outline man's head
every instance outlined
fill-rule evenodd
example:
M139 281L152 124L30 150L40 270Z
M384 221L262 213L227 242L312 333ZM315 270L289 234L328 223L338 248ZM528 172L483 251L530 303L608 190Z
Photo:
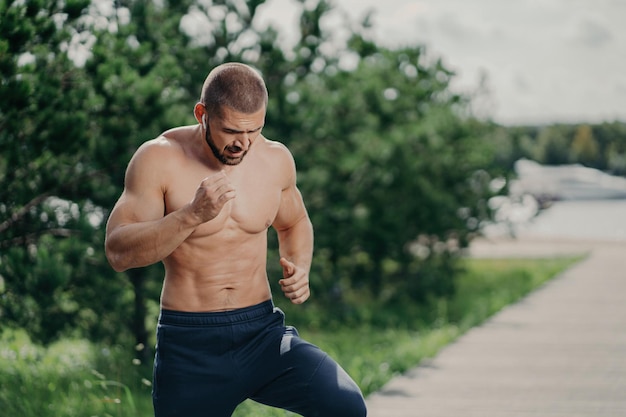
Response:
M268 94L264 80L258 72L249 66L239 63L227 63L214 68L207 77L203 86L200 101L205 107L209 116L221 117L223 106L229 107L237 112L249 114L254 113L267 106Z
M254 69L243 64L235 63L228 63L219 66L210 72L204 83L200 100L196 105L194 111L196 118L203 126L205 133L205 140L215 157L221 162L228 165L236 165L240 163L255 139L259 136L264 123L265 114L268 98L267 90L263 79Z

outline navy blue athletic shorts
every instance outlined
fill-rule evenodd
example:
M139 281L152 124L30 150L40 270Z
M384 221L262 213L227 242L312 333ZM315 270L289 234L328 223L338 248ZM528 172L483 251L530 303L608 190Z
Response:
M365 403L359 387L336 362L316 346L300 338L296 329L285 325L283 312L269 300L255 306L224 312L195 313L162 310L159 318L153 380L153 400L156 417L229 417L240 403L249 398L260 403L288 410L307 417L366 417Z

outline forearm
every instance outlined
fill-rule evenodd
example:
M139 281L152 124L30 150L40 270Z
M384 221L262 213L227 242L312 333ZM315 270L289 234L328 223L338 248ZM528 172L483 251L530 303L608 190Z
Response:
M164 217L156 220L119 225L111 230L107 230L107 235L105 243L106 256L113 269L119 272L132 268L147 266L160 261L171 254L195 229L195 225L183 209L171 213Z
M284 257L298 266L308 272L311 267L314 244L314 236L313 227L307 215L291 227L287 229L277 231L279 243L279 252L281 257Z

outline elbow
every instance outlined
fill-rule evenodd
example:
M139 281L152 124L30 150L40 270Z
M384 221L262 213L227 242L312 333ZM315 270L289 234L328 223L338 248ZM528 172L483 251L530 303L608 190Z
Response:
M105 254L108 261L111 267L117 272L122 272L126 270L130 267L125 260L126 257L121 253L113 250L107 242L105 245Z
M112 269L119 273L125 271L130 268L120 263L114 263L110 261L109 262L112 267Z
M107 252L106 256L109 263L113 270L117 272L122 272L128 269L130 268L123 262L122 256L112 254L108 252Z

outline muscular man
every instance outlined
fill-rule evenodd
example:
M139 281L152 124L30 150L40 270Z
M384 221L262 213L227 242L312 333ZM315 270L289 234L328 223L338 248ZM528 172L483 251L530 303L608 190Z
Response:
M283 277L279 282L284 295L297 305L309 298L309 273L313 248L313 229L296 182L294 158L283 144L266 139L262 134L267 106L267 91L262 77L253 69L241 63L219 65L207 77L194 112L198 124L175 128L143 144L132 158L127 169L124 190L108 220L105 245L108 261L117 272L162 261L165 267L154 369L153 399L156 417L230 417L238 404L248 398L306 416L345 417L366 415L364 400L358 387L340 366L317 347L300 338L295 328L284 325L284 313L273 305L266 269L267 230L271 225L277 231Z

